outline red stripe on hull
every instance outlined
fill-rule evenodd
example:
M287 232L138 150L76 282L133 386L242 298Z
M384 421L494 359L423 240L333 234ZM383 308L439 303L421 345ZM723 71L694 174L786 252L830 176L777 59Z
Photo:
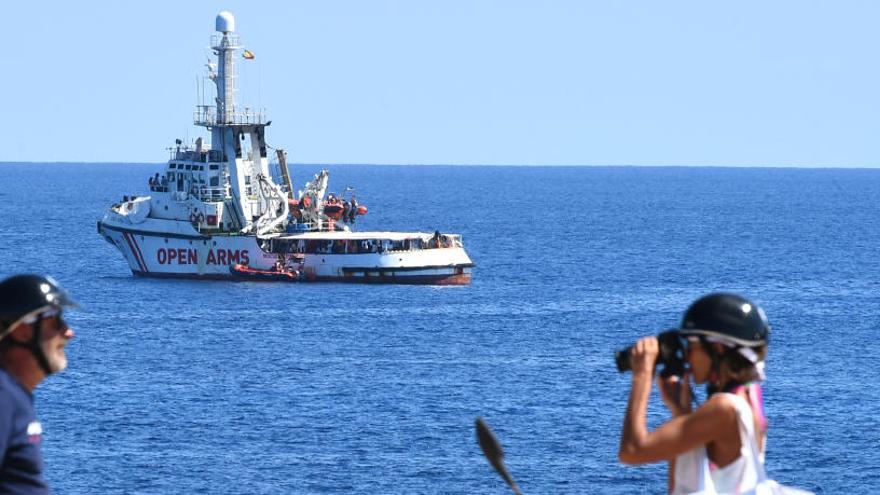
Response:
M145 265L143 261L139 255L131 238L129 233L122 233L123 237L128 245L136 261L143 271L146 272L147 270Z
M469 285L471 281L471 274L451 274L449 275L425 275L403 276L380 276L318 277L314 279L309 279L302 283L317 282L334 282L380 284L429 285ZM203 274L171 273L132 271L135 276L143 277L167 279L227 280L236 281L250 281L227 274ZM290 283L284 281L280 283Z
M129 233L129 237L134 246L137 251L137 256L138 256L144 271L148 271L147 266L139 245L134 235Z
M396 275L358 276L336 277L316 277L315 281L332 282L363 283L372 284L398 284L421 285L469 285L471 282L471 274L445 274L441 275L416 275L406 276Z

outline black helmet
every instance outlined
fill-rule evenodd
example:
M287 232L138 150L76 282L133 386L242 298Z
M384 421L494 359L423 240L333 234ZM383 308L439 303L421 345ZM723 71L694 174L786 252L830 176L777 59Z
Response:
M749 347L754 347L766 344L769 338L770 327L765 314L760 307L748 300L738 295L726 293L714 293L700 298L689 307L684 316L679 330L682 335L700 335L720 337L730 340L739 345Z
M15 275L0 282L0 339L6 336L14 324L26 317L48 309L77 306L74 302L62 288L50 277L35 275Z

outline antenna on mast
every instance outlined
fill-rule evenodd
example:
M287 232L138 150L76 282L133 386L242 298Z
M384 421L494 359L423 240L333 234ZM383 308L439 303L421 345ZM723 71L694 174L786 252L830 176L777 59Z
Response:
M218 62L217 73L213 79L217 86L218 93L217 100L218 104L217 113L218 121L222 123L230 123L234 121L235 107L235 84L236 72L234 66L234 55L239 48L238 38L234 33L234 17L229 11L222 11L217 15L215 25L216 31L221 32L223 37L214 43L213 50L217 54Z

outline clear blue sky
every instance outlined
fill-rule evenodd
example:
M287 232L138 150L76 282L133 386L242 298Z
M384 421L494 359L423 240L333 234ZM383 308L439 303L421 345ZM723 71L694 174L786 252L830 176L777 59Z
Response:
M199 135L191 124L197 85L217 12L231 10L244 46L257 55L245 65L239 102L264 107L273 123L267 134L271 145L287 148L292 162L321 163L455 164L880 166L880 28L880 1L748 1L730 2L441 0L156 2L5 2L3 8L4 55L0 91L4 98L0 122L1 161L162 162L175 138Z

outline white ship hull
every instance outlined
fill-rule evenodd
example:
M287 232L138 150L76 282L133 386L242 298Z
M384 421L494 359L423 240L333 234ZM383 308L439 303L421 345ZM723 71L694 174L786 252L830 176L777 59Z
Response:
M271 270L278 259L278 255L262 250L256 236L250 235L193 235L150 232L102 222L98 223L98 232L121 252L133 274L139 276L166 278L227 279L235 278L230 272L230 267L236 264L244 264L258 270ZM444 248L363 253L304 253L304 270L306 280L369 283L459 285L470 284L473 264L461 246ZM370 232L359 232L358 237L370 237ZM287 237L295 239L296 234Z
M298 192L294 187L283 150L276 149L279 177L274 177L268 158L267 127L271 124L262 111L253 112L236 104L236 59L243 49L234 28L234 17L225 11L217 15L211 47L216 59L207 63L208 77L216 87L215 105L198 105L192 121L209 135L197 137L191 146L177 138L163 170L148 178L150 196L125 196L111 207L98 223L98 233L120 251L135 276L220 279L365 282L369 283L470 284L473 264L463 249L461 235L452 233L392 232L353 232L357 216L368 214L368 207L358 201L352 186L339 195L328 191L329 171L322 170Z

